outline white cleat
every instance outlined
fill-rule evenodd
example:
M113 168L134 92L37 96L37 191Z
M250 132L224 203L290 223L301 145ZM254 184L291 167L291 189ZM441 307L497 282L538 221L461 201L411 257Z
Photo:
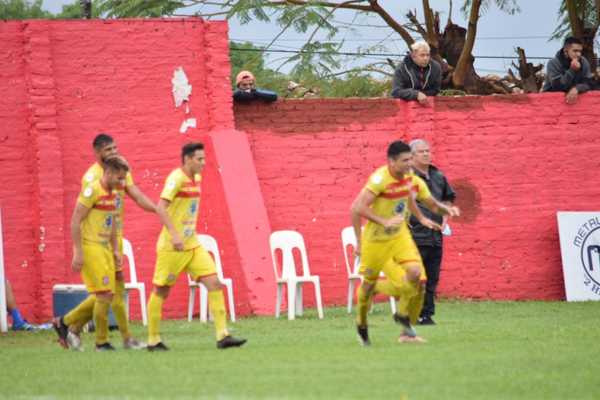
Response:
M76 351L83 351L83 348L80 336L77 334L73 332L69 331L66 340L68 345L71 350Z
M146 343L138 341L138 340L132 337L129 338L123 341L123 348L127 350L141 350L146 349L147 345Z

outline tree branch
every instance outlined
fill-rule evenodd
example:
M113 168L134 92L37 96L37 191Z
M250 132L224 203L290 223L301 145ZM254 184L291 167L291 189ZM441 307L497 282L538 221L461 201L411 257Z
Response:
M289 5L297 5L301 6L305 5L337 8L350 9L364 11L373 11L371 6L352 4L355 3L360 3L365 0L356 0L346 1L342 3L336 3L321 1L312 2L300 0L285 0L283 1L272 1L267 4L274 6Z
M414 42L414 40L407 30L401 25L388 13L378 4L377 0L369 0L372 9L371 11L375 12L393 29L400 34L406 43L409 48Z

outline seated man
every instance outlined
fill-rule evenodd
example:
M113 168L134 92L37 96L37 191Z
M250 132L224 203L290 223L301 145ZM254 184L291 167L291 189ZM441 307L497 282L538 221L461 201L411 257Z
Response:
M441 86L442 74L440 64L431 58L430 51L430 47L426 41L419 41L411 44L411 51L397 67L395 71L391 96L405 100L417 100L420 104L425 105L428 103L427 96L435 96L439 93Z
M548 61L545 81L543 86L542 91L555 92L559 91L566 92L566 104L575 104L577 100L578 94L583 93L591 89L592 81L592 75L590 65L587 59L582 56L583 47L583 43L580 39L573 37L567 37L564 42L563 48L557 52L554 58Z
M250 71L241 71L236 78L236 85L237 89L234 91L233 96L234 101L238 103L249 103L256 100L261 100L267 102L273 102L277 100L277 93L270 91L256 88L255 76Z
M23 318L18 309L16 301L11 285L8 280L5 280L6 296L6 305L8 313L12 316L12 330L17 331L32 331L49 328L48 324L39 325L35 325L31 324Z

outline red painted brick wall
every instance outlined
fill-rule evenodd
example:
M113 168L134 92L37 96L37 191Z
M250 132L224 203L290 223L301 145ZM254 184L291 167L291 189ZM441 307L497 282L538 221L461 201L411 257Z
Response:
M66 21L33 21L0 23L0 35L3 51L0 57L0 87L3 93L0 104L3 127L1 136L0 170L4 178L0 190L0 198L4 219L6 274L13 284L19 304L28 318L35 320L47 318L51 312L51 286L57 283L79 283L79 276L70 271L71 246L69 223L83 173L94 161L91 142L96 133L107 132L114 136L121 151L132 165L134 179L139 188L151 198L157 200L166 175L180 164L180 148L183 143L193 140L204 140L207 145L208 162L203 181L202 218L197 230L214 235L220 243L225 275L233 278L238 314L248 313L247 288L238 264L239 256L232 234L228 210L224 203L222 185L208 133L214 128L232 128L233 122L229 77L227 23L187 20ZM130 200L126 200L125 236L134 244L138 276L150 291L155 258L154 248L160 227L158 218L141 210ZM193 88L189 115L185 114L185 107L175 108L171 90L172 72L179 66L183 67ZM164 308L167 316L184 316L187 309L187 286L183 276ZM180 123L187 117L196 117L199 127L179 134ZM132 296L133 317L139 317L137 296Z
M349 224L349 205L371 171L385 162L385 148L392 139L424 137L433 144L435 161L455 184L464 216L452 224L454 235L447 240L441 293L448 296L501 299L555 299L564 297L555 219L556 210L597 209L598 187L592 183L598 168L599 126L595 113L600 105L600 93L585 94L576 106L566 107L560 94L508 97L437 99L431 109L388 99L282 101L272 105L231 106L226 23L179 20L62 21L0 22L0 90L0 116L3 128L0 132L0 202L4 219L6 271L26 317L39 322L51 314L51 285L80 281L70 270L71 248L69 222L83 172L94 162L90 141L101 130L112 134L133 168L134 179L141 190L156 201L166 175L179 164L180 145L193 139L207 142L208 165L205 171L199 231L213 234L219 242L226 276L233 277L237 312L242 315L255 311L269 312L269 301L276 302L266 249L252 250L269 229L298 229L306 238L312 270L321 276L325 302L331 305L345 302L346 275L340 242L340 230ZM127 200L125 234L134 244L139 278L150 286L155 257L154 248L160 225L157 217L143 211ZM175 108L171 93L171 76L182 65L193 87L189 113ZM165 307L166 317L184 317L188 291L183 278ZM180 123L187 117L197 117L199 128L178 134ZM238 182L245 188L261 187L261 193L239 197L241 190L230 190ZM255 161L252 166L246 142L239 131L246 131ZM246 215L248 210L258 210L256 221ZM133 298L134 317L139 317L137 298ZM243 239L253 232L251 242Z
M559 210L597 210L600 206L600 187L594 183L600 163L595 154L600 150L600 120L596 117L600 106L600 92L583 95L576 106L566 106L561 93L513 97L438 98L431 108L389 99L289 100L270 105L235 106L236 129L248 131L254 154L256 166L272 229L296 229L305 236L312 272L321 276L323 296L327 304L345 303L346 275L340 237L341 228L350 225L349 209L351 202L373 170L385 162L385 152L389 142L396 139L410 140L421 137L431 142L435 164L445 172L458 193L458 203L465 215L451 223L453 235L446 240L440 291L441 295L486 299L562 299L564 294L555 212Z

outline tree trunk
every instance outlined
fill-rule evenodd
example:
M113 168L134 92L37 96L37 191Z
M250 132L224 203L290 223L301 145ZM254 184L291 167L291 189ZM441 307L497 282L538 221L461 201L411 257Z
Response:
M81 14L84 19L91 19L92 17L92 0L80 0Z
M517 51L519 59L519 66L514 66L518 68L520 79L520 85L523 90L527 93L537 93L540 89L543 82L542 80L538 78L537 72L543 69L543 65L534 66L532 63L528 63L527 60L524 49L517 47Z
M474 59L472 55L477 29L477 25L479 17L479 12L481 4L481 0L473 0L471 7L466 38L464 45L454 71L452 81L456 88L461 88L466 87L469 83L469 78L472 77L471 72L473 65Z

